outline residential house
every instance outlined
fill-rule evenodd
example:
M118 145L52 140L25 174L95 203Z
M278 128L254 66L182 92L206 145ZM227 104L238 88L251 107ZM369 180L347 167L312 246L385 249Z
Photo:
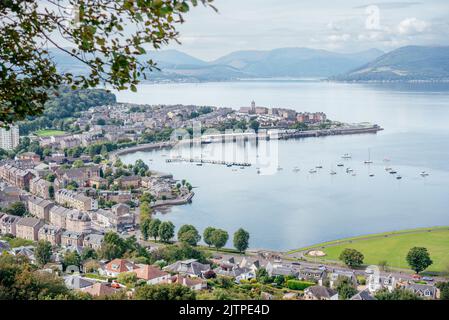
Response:
M61 241L62 229L56 226L50 225L43 225L38 232L38 240L42 240L50 242L53 246L57 246L61 245Z
M35 196L30 196L27 203L30 214L38 218L46 221L50 221L50 210L54 205L54 203L48 200L43 199Z
M111 285L103 282L99 282L92 285L93 286L85 287L80 289L81 291L89 294L95 297L103 297L117 293L119 291L116 289L111 287Z
M132 272L139 268L138 267L138 266L131 261L124 259L114 259L99 269L99 273L102 275L112 277L116 277L120 274L126 272Z
M89 233L91 229L91 219L88 214L75 210L70 210L71 212L67 214L66 219L66 230L71 231L79 233Z
M156 284L167 283L171 277L169 273L163 271L158 267L153 266L149 265L139 265L138 268L132 272L136 273L138 279L140 279L145 280L147 284Z
M64 231L61 235L61 245L65 247L82 247L84 235L81 233L70 231Z
M295 266L291 264L285 264L277 263L271 264L273 263L269 262L266 267L266 269L270 277L272 276L276 276L280 275L285 276L291 276L298 277L299 271L298 267Z
M436 299L438 290L435 286L431 285L425 284L410 283L403 288L406 290L408 290L421 297L425 299Z
M57 189L64 188L71 182L75 182L80 186L85 186L91 177L100 177L100 166L94 165L96 166L89 166L78 168L64 169L56 170L57 182L55 179L55 186Z
M0 219L0 233L4 235L6 234L10 234L14 236L16 236L16 227L18 220L19 222L20 217L12 215L4 214Z
M395 278L391 274L385 277L379 276L380 275L371 274L368 278L367 285L368 283L368 289L370 293L374 293L378 291L383 289L387 289L390 293L391 292L397 287L397 282Z
M67 288L73 290L78 290L93 286L95 283L95 281L90 279L84 278L78 275L70 275L66 277L64 277L64 282Z
M36 264L36 258L34 253L35 247L33 246L21 246L19 247L13 248L8 252L11 254L15 256L23 256L29 259L30 262L34 264L35 262Z
M34 194L36 196L46 199L50 199L50 190L49 192L51 185L53 184L48 181L39 177L36 177L30 180L30 193Z
M77 192L65 189L59 189L55 195L55 200L56 202L65 206L77 209L81 211L89 211L98 209L98 202L94 199L86 196L82 193Z
M92 233L87 235L86 235L83 240L83 247L86 248L90 248L95 250L99 250L101 247L104 237L104 235Z
M304 299L307 300L331 300L333 299L331 298L335 296L337 292L335 290L328 288L324 286L316 285L317 286L312 286L305 289L304 292Z
M346 278L355 286L357 285L357 280L355 275L354 272L350 271L342 270L334 270L332 273L328 274L328 278L330 285L331 288L335 288L337 286L338 282L339 279Z
M5 163L0 166L0 177L2 178L10 184L21 189L29 190L30 182L35 176L32 172L28 170L24 170L10 164Z
M18 156L19 160L29 160L35 162L40 162L40 156L37 154L33 152L24 152Z
M203 274L211 269L209 264L204 264L200 263L195 259L188 259L190 260L178 261L163 268L163 270L172 273L177 273L193 277L203 277Z
M192 290L196 291L203 290L207 289L207 283L205 280L198 278L194 278L188 277L181 275L176 275L172 277L171 277L169 281L169 283L180 284L183 286L188 287Z
M115 210L111 208L111 210L100 209L95 212L92 212L91 216L95 224L102 228L112 229L117 231L122 230L125 228L134 226L135 221L135 217L133 213L128 213L122 214L123 210L120 209L120 207L116 207Z
M371 295L369 290L367 289L364 290L359 292L349 299L352 300L368 300L366 301L376 300L376 298Z
M50 208L49 213L49 220L51 224L65 229L66 227L66 219L67 215L71 210L68 209L61 206L60 206L55 205Z
M130 188L136 188L140 187L141 177L136 175L132 175L130 176L122 176L115 180L114 183L116 185L120 186L120 187L125 189Z
M298 277L301 279L309 281L313 281L317 282L317 283L326 278L327 274L326 270L323 268L316 268L302 267L299 269L299 273Z
M37 241L38 239L38 233L39 229L43 226L44 222L42 220L35 218L29 217L20 218L16 225L16 237L24 239L33 241Z
M100 190L99 195L100 193L100 198L101 197L107 201L112 201L118 203L125 203L132 200L132 195L130 191L120 190L118 191Z
M89 178L89 180L87 182L90 187L94 188L99 189L103 186L107 186L108 182L107 179L97 176L96 176Z

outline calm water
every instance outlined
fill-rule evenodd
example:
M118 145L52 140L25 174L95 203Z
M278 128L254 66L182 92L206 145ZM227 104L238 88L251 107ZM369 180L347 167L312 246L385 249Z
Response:
M122 158L126 163L141 158L157 170L173 173L179 179L186 178L196 189L192 204L173 208L169 213L159 215L161 219L173 221L177 226L187 223L193 224L201 230L210 225L228 230L231 234L241 226L251 233L251 248L291 249L327 240L370 233L425 226L449 225L449 87L444 85L395 85L391 86L342 84L306 82L239 82L230 83L143 85L137 94L119 93L118 100L146 104L172 104L176 103L238 107L248 104L253 99L260 105L271 107L289 107L302 111L325 111L331 119L347 122L369 121L380 124L386 130L377 134L302 139L278 142L279 165L284 169L273 175L258 175L255 167L233 170L224 166L208 165L201 167L191 164L166 164L166 151L130 154ZM229 146L223 153L228 156L260 153L264 148L248 143ZM221 157L217 145L208 145L195 152L209 157ZM397 180L383 169L386 165L394 168L404 179ZM362 164L367 159L369 148L374 165ZM310 174L308 170L318 165L324 166L315 174ZM341 160L341 154L352 153L352 160ZM353 168L358 175L346 174L345 167ZM424 170L431 175L424 178L418 174ZM344 169L337 167L336 163L345 163ZM338 172L334 177L329 174L332 169ZM387 164L383 162L384 157L392 160ZM302 170L297 173L293 172L294 166Z

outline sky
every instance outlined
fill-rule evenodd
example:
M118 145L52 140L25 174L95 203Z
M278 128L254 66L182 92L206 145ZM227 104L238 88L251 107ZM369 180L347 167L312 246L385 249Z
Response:
M376 48L387 52L405 45L449 45L449 0L295 0L214 0L214 6L218 9L218 13L200 5L185 15L186 22L178 26L181 44L172 43L166 49L176 49L192 55L198 58L210 61L237 50L268 50L285 47L306 47L341 52L355 52ZM127 26L129 32L135 31L134 26ZM40 0L43 4L48 1Z
M170 45L170 48L177 49L205 60L212 60L236 50L267 50L283 47L307 47L342 52L354 52L374 48L387 51L406 45L449 45L449 0L395 1L326 0L214 0L214 4L220 12L216 13L209 8L194 8L186 16L186 22L178 28L180 32L182 45Z

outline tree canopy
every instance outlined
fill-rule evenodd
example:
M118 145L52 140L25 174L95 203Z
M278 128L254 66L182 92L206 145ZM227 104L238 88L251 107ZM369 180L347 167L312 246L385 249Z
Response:
M428 267L433 263L428 252L426 248L420 247L415 247L411 249L410 250L406 257L407 262L412 269L417 273L418 273L424 270Z
M250 236L248 232L241 228L235 232L234 235L233 242L234 246L238 251L243 252L248 248L249 244L249 240Z
M41 115L50 94L66 83L73 89L95 87L101 84L120 90L130 89L136 92L139 81L147 77L147 72L156 68L155 62L148 56L147 51L158 48L178 39L177 25L184 22L184 14L199 3L212 7L212 0L178 0L156 1L115 0L95 1L71 0L19 1L7 0L0 3L0 124L6 126L30 116ZM58 70L52 58L52 53L48 48L56 48L57 52L87 68L87 73L75 74ZM134 26L125 31L124 26L129 24Z
M348 266L352 268L357 267L363 264L364 256L363 254L356 250L347 248L348 249L343 250L339 258L341 260Z
M179 241L187 243L191 245L196 246L197 244L201 239L201 237L196 228L192 225L183 225L178 231L177 237L178 236Z

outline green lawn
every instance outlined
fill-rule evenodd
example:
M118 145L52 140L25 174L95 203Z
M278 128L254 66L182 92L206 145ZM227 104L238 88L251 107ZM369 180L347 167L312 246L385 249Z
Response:
M61 135L66 134L66 132L60 130L56 130L46 129L44 130L40 130L35 132L36 135L40 137L58 136Z
M346 248L353 248L363 253L365 257L364 263L368 265L372 264L376 265L383 260L387 261L389 266L399 268L407 269L409 268L405 260L405 258L410 248L417 246L427 248L434 263L425 271L444 273L449 272L449 227L442 228L429 228L412 230L408 230L401 232L388 233L340 240L335 242L345 242L334 245L330 242L312 247L319 248L324 245L332 245L319 250L325 251L326 256L319 260L337 261L341 252Z

